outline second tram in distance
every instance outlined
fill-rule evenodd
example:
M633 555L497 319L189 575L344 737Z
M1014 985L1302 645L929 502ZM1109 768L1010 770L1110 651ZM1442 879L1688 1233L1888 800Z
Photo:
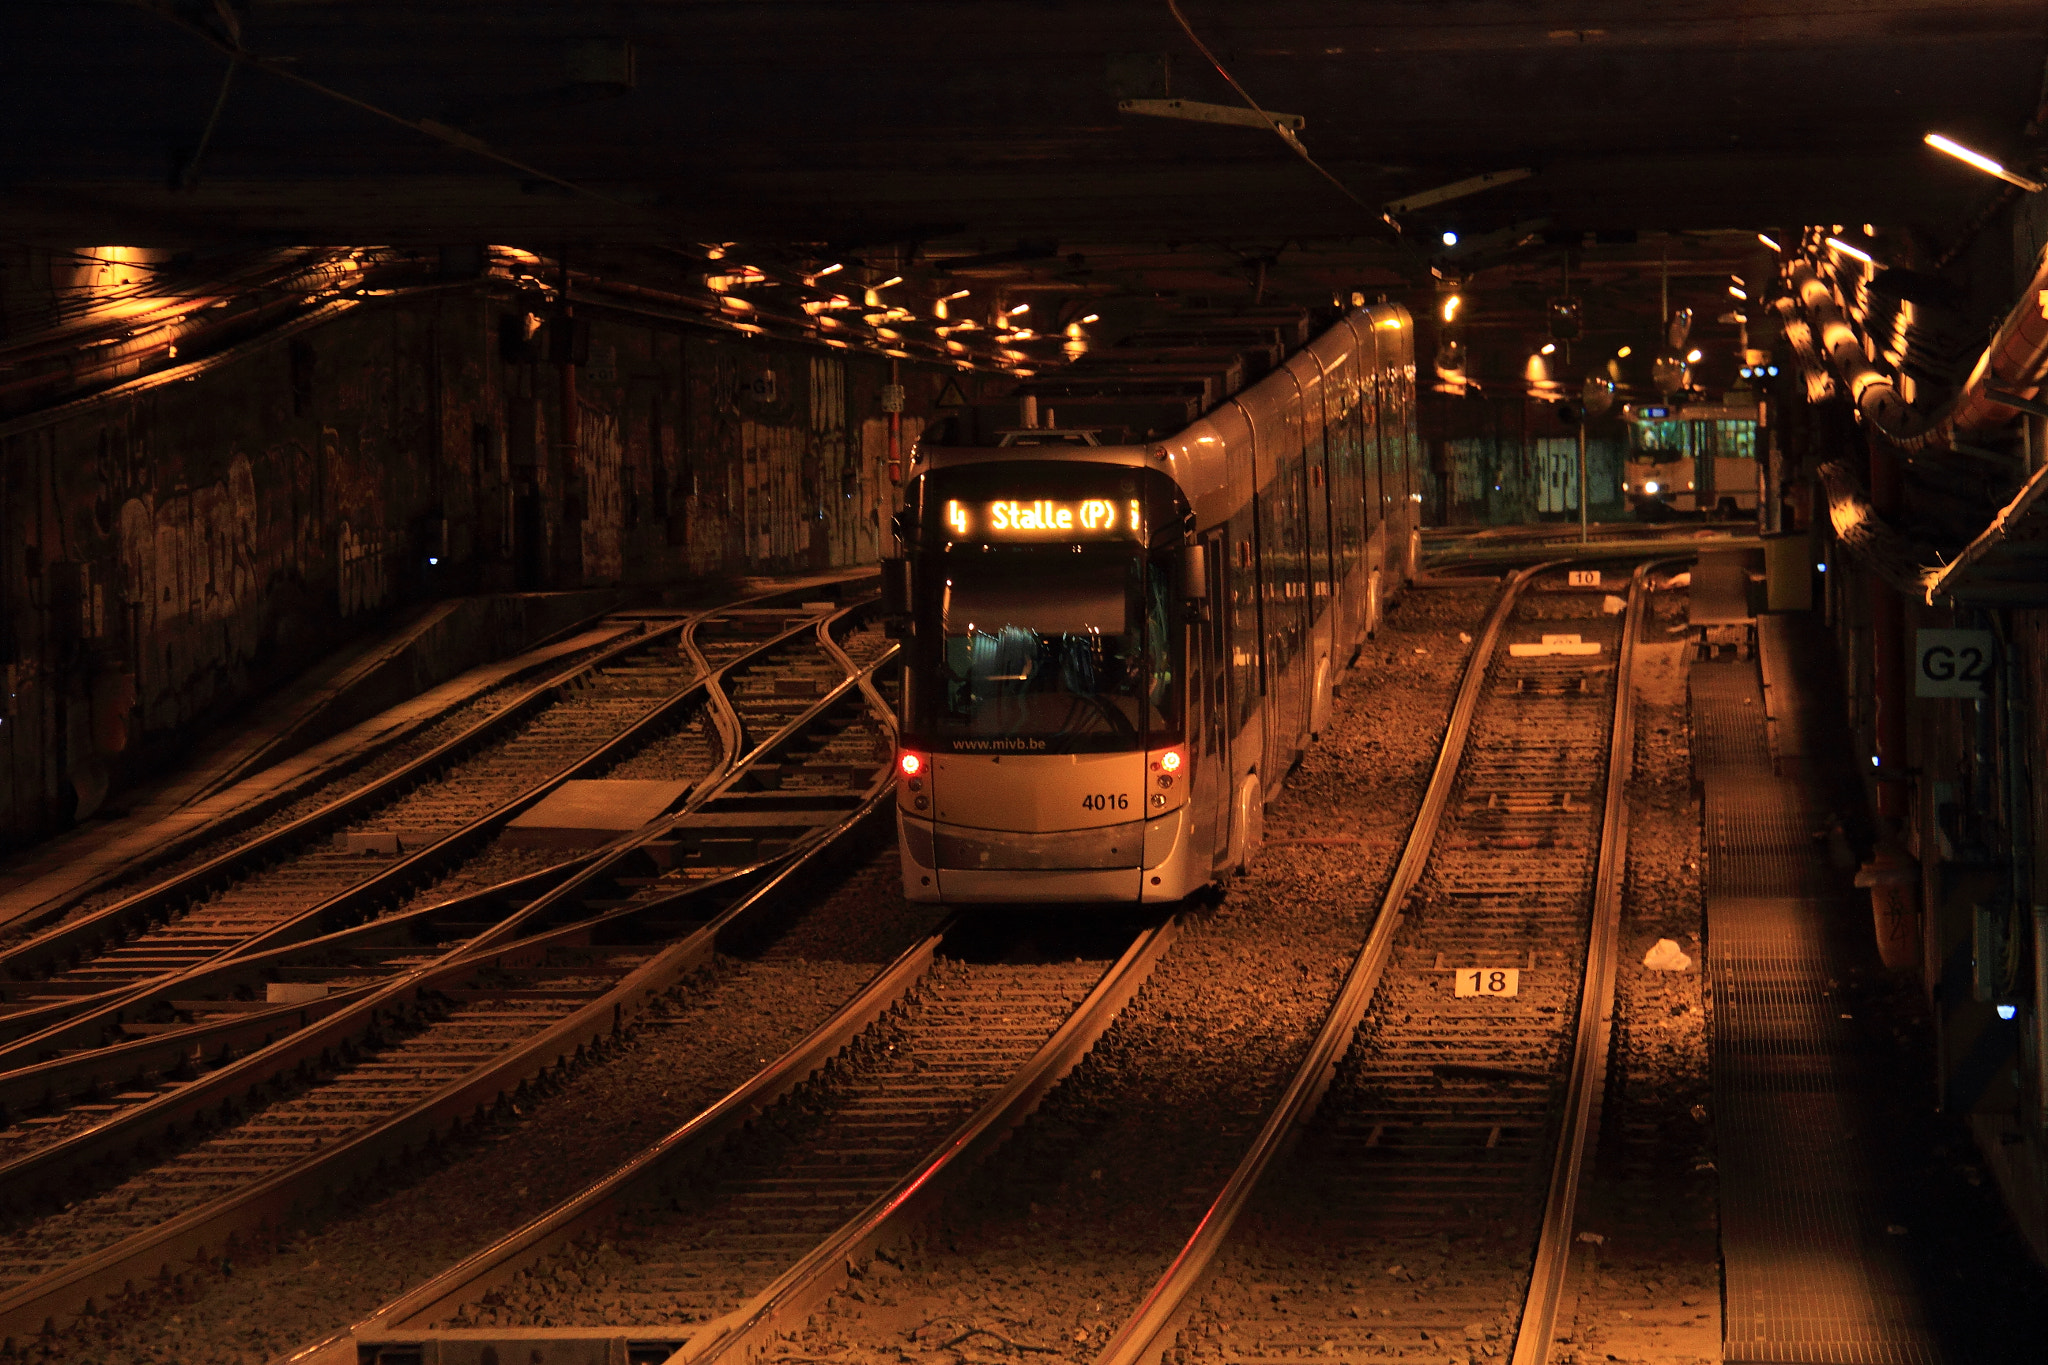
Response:
M893 609L909 621L895 794L905 889L911 900L967 903L1176 901L1244 863L1260 845L1264 809L1328 714L1334 681L1378 622L1384 598L1416 572L1423 472L1416 430L1412 324L1404 308L1382 305L1353 310L1256 381L1164 439L1133 440L1117 425L1041 422L1027 396L1018 425L988 431L981 444L948 444L944 429L920 442L896 522L901 558L884 566ZM1110 411L1064 380L1060 412Z

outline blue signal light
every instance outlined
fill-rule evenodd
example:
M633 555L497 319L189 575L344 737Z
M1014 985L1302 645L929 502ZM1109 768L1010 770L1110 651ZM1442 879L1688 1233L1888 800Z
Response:
M1455 231L1447 230L1441 234L1442 243L1446 247L1455 247L1460 240L1458 235Z
M1996 1006L1998 1017L2002 1020L2009 1021L2015 1018L2017 1014L2017 1005L2002 1002Z

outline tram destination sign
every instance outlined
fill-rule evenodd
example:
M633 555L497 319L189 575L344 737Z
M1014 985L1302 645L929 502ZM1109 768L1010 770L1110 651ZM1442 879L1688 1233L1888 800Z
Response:
M988 540L1091 539L1142 539L1142 504L1139 499L1098 497L1065 500L1012 498L975 501L948 500L944 508L945 527L955 538Z

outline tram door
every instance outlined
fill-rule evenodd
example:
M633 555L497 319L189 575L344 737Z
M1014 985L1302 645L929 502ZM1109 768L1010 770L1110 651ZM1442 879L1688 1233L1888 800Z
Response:
M1238 709L1229 691L1228 616L1232 608L1228 590L1228 556L1230 540L1226 531L1215 531L1203 537L1207 608L1203 619L1190 634L1189 675L1195 694L1189 697L1190 738L1195 742L1196 752L1190 836L1196 849L1221 850L1228 836L1227 822L1230 796L1230 775L1227 747Z
M1265 792L1275 793L1304 736L1313 661L1305 657L1309 653L1307 495L1297 408L1292 404L1253 416L1259 547L1259 562L1265 714L1263 767Z
M1325 384L1314 356L1303 353L1308 366L1294 373L1301 390L1300 427L1304 469L1303 483L1305 532L1304 599L1308 628L1302 663L1309 690L1302 730L1320 730L1322 719L1324 672L1333 658L1338 623L1334 615L1332 525L1330 513L1330 463L1324 416Z

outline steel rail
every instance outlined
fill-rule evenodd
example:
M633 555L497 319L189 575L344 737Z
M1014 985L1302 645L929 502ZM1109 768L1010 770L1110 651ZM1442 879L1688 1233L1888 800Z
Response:
M169 1265L222 1248L230 1238L280 1225L311 1198L369 1174L397 1153L428 1141L501 1095L624 1025L627 1016L711 957L721 941L894 798L886 757L857 808L784 853L749 870L773 873L682 940L673 943L574 1013L395 1115L236 1193L186 1211L150 1230L96 1251L0 1295L0 1335L25 1336L119 1294ZM458 977L538 959L547 947L591 934L593 921L585 919L515 941L505 941L505 925L278 1045L291 1048L286 1069L306 1055L372 1025L382 1009L410 1002ZM857 684L850 678L751 750L747 761L756 760L842 704ZM612 863L678 825L687 815L679 812L622 841L598 862ZM675 902L702 897L713 885L708 883L642 905L615 910L605 920L655 915ZM570 892L560 888L518 913L517 922L532 920L544 906L560 907ZM17 1167L49 1164L46 1152L0 1168L0 1181L14 1181ZM893 648L865 667L867 674L893 660ZM277 1047L243 1060L254 1063Z
M540 655L440 707L399 723L371 739L291 777L237 805L156 841L147 852L126 858L34 908L5 919L0 930L26 932L62 919L83 901L124 880L137 879L208 844L232 838L325 785L339 787L367 763L441 722L451 711L473 703L497 689L515 686L559 665L563 657L611 647L626 637L644 635L644 620L620 620L608 627L605 622L616 614L609 610L587 616L550 636L515 658ZM207 801L292 758L270 761L254 756L190 795L187 805ZM579 647L573 642L581 636L603 636ZM308 746L308 751L341 736L336 735Z
M1095 1365L1147 1365L1159 1359L1213 1261L1264 1174L1286 1148L1298 1125L1313 1114L1375 992L1405 915L1402 908L1425 868L1461 765L1472 722L1510 615L1529 582L1561 561L1552 560L1519 571L1508 579L1485 627L1471 650L1427 789L1372 927L1307 1053L1255 1139L1168 1268L1095 1359Z
M748 1360L774 1335L799 1324L824 1300L845 1286L851 1267L877 1250L901 1240L934 1211L956 1184L1035 1111L1047 1093L1078 1065L1139 990L1178 933L1178 919L1166 919L1139 935L1083 1002L1011 1081L895 1186L739 1309L704 1326L671 1360L677 1365L704 1365L721 1359Z
M1512 1365L1546 1365L1553 1348L1557 1317L1567 1278L1575 1213L1586 1154L1598 1128L1610 1046L1616 975L1619 963L1621 906L1629 832L1627 783L1633 770L1634 718L1633 673L1648 574L1660 561L1645 561L1634 569L1616 668L1615 697L1591 927L1564 1109L1565 1127L1556 1149L1530 1283L1511 1358Z
M0 1125L82 1094L132 1084L169 1071L195 1055L245 1055L358 999L364 987L316 1000L248 1010L237 1017L214 1018L97 1048L82 1049L0 1072ZM595 857L594 852L431 905L346 928L322 937L221 962L179 978L176 989L228 1000L236 989L258 990L297 961L389 941L394 955L410 945L417 952L435 940L422 938L442 923L474 924L473 915L528 902Z
M1029 1117L1043 1099L1083 1058L1141 987L1177 934L1177 920L1166 919L1141 932L1063 1022L1008 1082L883 1193L735 1311L697 1327L643 1329L640 1334L663 1345L688 1339L672 1359L693 1364L724 1358L745 1359L764 1339L797 1323L846 1281L851 1264L906 1235L958 1181ZM384 1307L354 1327L285 1358L292 1365L353 1365L361 1348L405 1345L444 1335L430 1324L485 1295L551 1251L618 1217L634 1198L704 1153L774 1096L786 1093L859 1033L835 1021L710 1109L572 1199ZM909 952L847 1008L871 1020L909 989L952 924ZM632 1338L635 1328L594 1329L455 1329L444 1334L472 1345L487 1338L501 1346L564 1335ZM828 1052L822 1042L828 1028L835 1038Z
M424 774L518 723L560 691L594 670L684 629L685 621L657 631L641 631L528 689L509 705L391 773L343 795L312 812L97 911L51 929L0 953L0 971L10 978L0 989L41 986L45 980L32 974L64 958L87 956L134 924L173 917L184 903L198 898L291 845L317 839L325 831L381 800L399 795ZM403 867L418 866L439 844L380 872L379 879L388 879ZM16 1018L0 1017L0 1031L17 1033Z
M693 642L703 624L719 615L818 590L818 584L779 587L695 612L671 624L649 630L643 620L623 627L633 634L526 690L499 711L395 771L343 795L315 811L119 901L0 952L0 973L14 981L0 981L0 992L16 982L33 987L43 983L34 974L59 959L80 955L132 922L171 917L178 905L232 879L240 868L257 863L297 841L317 838L324 828L347 820L365 807L402 794L419 777L518 724L579 680L672 634L682 640L701 676L712 670ZM254 822L303 797L307 788L346 777L319 773L179 838L167 849L152 852L150 862L175 855L181 848L234 832L226 824ZM461 830L382 871L384 879L408 874L470 831ZM369 747L360 757L366 759L441 719L430 715ZM0 1018L0 1033L20 1034L19 1015Z
M245 1055L356 1000L369 988L359 988L312 1002L276 1005L98 1048L84 1049L0 1072L0 1125L32 1109L47 1109L59 1099L132 1082L177 1066L188 1057L229 1052ZM394 951L422 944L422 936L443 920L471 925L477 912L524 895L531 901L597 858L599 850L425 907L375 919L327 934L188 969L143 1001L122 1001L124 1013L181 991L193 996L261 985L295 959L392 941ZM833 630L857 616L857 606L819 618L813 626L823 652L857 683L878 717L889 714L889 704L874 689L871 672L854 664L834 638ZM696 644L694 626L712 618L705 615L687 626L682 642L706 677L748 663L747 655L714 667ZM743 727L736 712L731 717L729 756L738 757Z
M564 783L601 768L632 751L690 707L723 700L723 679L758 665L761 660L811 630L817 623L807 619L719 666L705 670L665 698L655 701L624 730L470 823L390 867L272 925L190 967L14 1017L42 1025L0 1044L0 1066L22 1066L53 1050L100 1045L109 1026L186 986L188 978L226 961L328 934L359 920L449 856L495 832ZM642 647L670 632L666 630L641 636L621 648L559 675L523 698L521 705L573 681L621 651ZM678 623L702 667L708 662L694 644L694 631L719 614L747 607L730 604ZM696 791L726 775L741 758L737 743L726 747L720 763L698 781ZM439 754L476 736L480 725L392 776L415 771ZM253 845L223 856L217 863L248 852ZM852 608L843 608L824 619L837 619ZM0 1019L0 1033L13 1021ZM354 794L335 805L357 800Z
M607 873L647 844L663 837L731 787L749 766L833 713L856 691L859 675L841 682L741 758L724 779L689 795L682 809L585 856L568 874L486 930L447 947L430 962L396 975L391 981L324 1009L304 1006L309 1032L295 1030L251 1054L165 1094L47 1146L0 1163L0 1189L26 1190L40 1187L70 1171L112 1158L143 1140L233 1104L248 1091L366 1030L380 1010L408 1004L485 954L538 950L565 923L575 930L620 917L636 917L720 894L739 880L774 867L781 860L774 856L646 905L623 907L596 917L580 914L582 894L602 887ZM887 759L882 758L864 800L869 805L890 789ZM886 665L897 653L893 647L867 666L862 675ZM872 607L865 601L835 614L847 618ZM327 946L304 945L309 956L318 956ZM253 960L239 959L221 965L228 970Z
M808 1079L899 1001L929 971L941 942L952 927L952 922L903 952L827 1020L780 1057L713 1104L572 1197L419 1286L381 1306L363 1320L283 1358L298 1365L356 1365L358 1343L371 1335L402 1334L405 1324L433 1322L475 1302L536 1261L615 1219L620 1209L661 1184L669 1171L704 1157Z

